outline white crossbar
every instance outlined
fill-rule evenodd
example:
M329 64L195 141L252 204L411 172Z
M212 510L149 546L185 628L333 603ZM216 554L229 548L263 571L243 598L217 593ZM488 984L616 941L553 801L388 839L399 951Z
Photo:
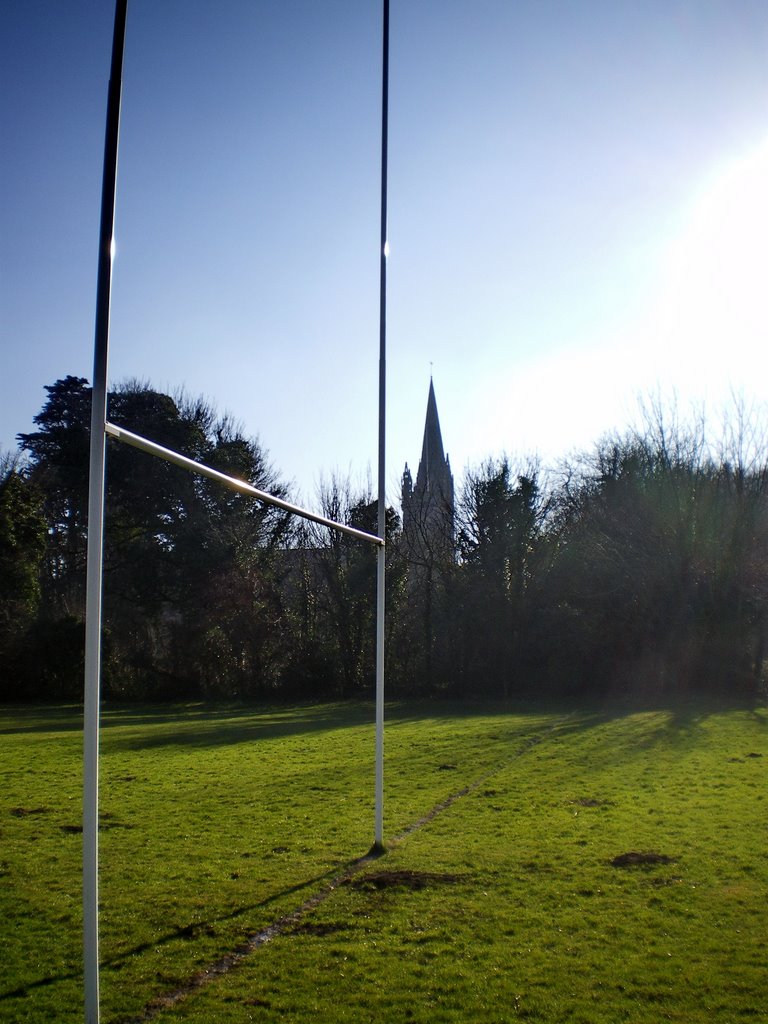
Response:
M241 493L247 494L263 502L322 525L378 546L384 546L384 539L380 537L319 515L254 487L248 483L214 469L116 425L106 421L105 426L106 433L117 440L163 459L190 471L217 481Z

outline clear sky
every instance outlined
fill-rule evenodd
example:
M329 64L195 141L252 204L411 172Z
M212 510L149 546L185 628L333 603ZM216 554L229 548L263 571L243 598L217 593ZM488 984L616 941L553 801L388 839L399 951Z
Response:
M636 395L654 390L717 406L732 388L761 403L768 385L768 8L762 0L391 0L388 432L388 487L395 500L404 461L418 462L431 366L446 445L456 474L490 454L538 452L548 461L633 418ZM118 189L110 376L139 377L162 389L203 393L259 437L297 494L310 501L321 473L376 474L381 9L376 0L129 0ZM102 151L113 14L109 0L0 0L0 447L10 448L45 400L43 386L67 374L91 376Z

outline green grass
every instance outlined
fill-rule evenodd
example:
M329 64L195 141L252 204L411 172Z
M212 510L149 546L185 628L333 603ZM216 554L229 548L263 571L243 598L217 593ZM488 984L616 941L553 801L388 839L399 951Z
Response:
M673 711L571 713L423 704L391 707L387 723L386 835L403 839L285 931L224 974L157 1016L165 1022L324 1021L527 1021L596 1024L767 1020L766 987L768 712L690 706ZM101 927L103 1021L124 1021L320 891L372 843L372 716L369 706L327 705L255 710L184 707L108 711L102 733ZM0 716L0 909L6 926L0 970L0 1022L79 1021L82 1016L80 934L80 720L75 710L7 709ZM627 851L654 851L672 858L668 863L618 869L610 860ZM360 884L384 870L405 882L424 872L424 887ZM405 832L436 805L473 783L480 783L414 832Z

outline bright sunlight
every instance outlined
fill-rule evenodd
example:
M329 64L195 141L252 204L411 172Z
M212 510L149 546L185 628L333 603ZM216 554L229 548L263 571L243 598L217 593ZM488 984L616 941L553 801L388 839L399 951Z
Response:
M663 363L659 373L667 363L674 379L687 382L686 390L694 389L715 371L721 386L750 389L767 368L765 343L768 338L768 306L765 289L765 270L768 254L768 140L750 154L727 162L694 197L680 235L670 245L666 255L660 304L651 327L657 339Z

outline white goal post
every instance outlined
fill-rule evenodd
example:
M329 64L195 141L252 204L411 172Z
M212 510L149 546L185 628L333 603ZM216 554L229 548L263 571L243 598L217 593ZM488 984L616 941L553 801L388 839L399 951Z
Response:
M115 204L123 60L128 0L116 0L114 29L106 121L97 282L90 446L86 592L83 775L83 905L84 1007L86 1024L99 1023L99 946L98 869L99 769L104 512L105 504L105 460L107 436L216 481L239 492L377 547L376 628L374 849L383 850L384 601L385 593L385 541L386 519L385 484L387 208L388 81L389 73L389 0L383 0L381 166L381 199L378 433L378 501L377 534L372 534L318 515L153 442L107 421L107 386Z

